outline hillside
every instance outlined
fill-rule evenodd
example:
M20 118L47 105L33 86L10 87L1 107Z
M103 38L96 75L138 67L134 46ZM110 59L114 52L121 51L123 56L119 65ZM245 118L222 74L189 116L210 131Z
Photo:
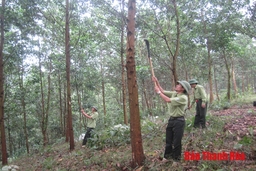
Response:
M227 110L208 111L207 122L207 129L202 130L192 128L191 124L193 117L192 111L188 112L187 117L187 124L183 140L183 151L184 155L190 153L200 154L202 156L198 161L195 156L187 160L183 159L181 163L173 169L172 167L172 161L164 162L161 161L164 148L164 137L166 120L161 117L157 120L158 128L143 134L144 151L146 158L144 166L136 169L137 171L142 170L208 170L256 170L256 109L251 105L244 105L242 106L233 106ZM104 148L99 150L88 148L81 148L81 142L76 142L75 151L69 152L69 144L65 143L61 143L49 146L36 153L27 156L25 155L9 163L15 165L19 166L19 170L26 171L44 171L48 170L57 171L72 171L99 170L103 171L116 170L126 171L130 170L131 149L130 144L120 146ZM217 158L202 158L203 154L207 152L211 152L211 154L219 154L223 151L229 155L235 154L237 158L221 160Z

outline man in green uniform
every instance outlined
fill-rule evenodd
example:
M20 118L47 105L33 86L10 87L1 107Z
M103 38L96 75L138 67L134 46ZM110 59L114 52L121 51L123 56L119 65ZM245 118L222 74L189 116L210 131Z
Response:
M85 147L86 143L87 143L87 139L91 137L91 132L96 126L96 122L98 118L98 114L97 109L95 106L93 106L90 113L88 115L84 110L84 109L81 110L82 114L87 118L87 130L83 140L82 147Z
M190 84L186 81L178 81L174 91L165 91L160 85L156 77L153 77L153 81L156 83L155 86L155 90L160 96L164 101L168 103L168 112L170 116L166 130L166 143L164 155L164 160L172 158L176 161L180 161L181 157L181 153L182 145L181 143L184 131L185 123L184 115L185 113L185 109L187 108L188 104L188 93L190 92L191 88Z
M203 86L198 84L198 81L195 79L191 79L189 82L192 88L194 88L194 98L193 98L191 103L189 107L189 110L196 101L196 113L194 123L194 127L197 128L206 128L206 124L205 126L206 121L205 116L206 118L207 106L207 97L206 92Z

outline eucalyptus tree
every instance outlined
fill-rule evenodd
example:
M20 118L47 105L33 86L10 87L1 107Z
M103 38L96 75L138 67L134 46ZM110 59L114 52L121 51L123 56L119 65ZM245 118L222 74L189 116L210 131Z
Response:
M238 27L237 27L239 31L243 34L245 34L252 38L256 38L256 32L255 34L256 26L256 2L252 0L249 2L251 2L249 6L248 4L246 7L247 10L245 11L245 15L241 21L241 25Z
M124 41L124 28L126 24L125 21L125 16L124 12L125 13L124 9L125 3L124 5L124 0L122 0L121 3L120 7L121 9L121 37L120 35L121 39L121 50L120 48L121 58L122 74L122 98L123 108L124 122L127 126L128 122L127 115L126 104L126 82L125 75L124 58L124 45L123 47Z
M152 43L152 56L154 55L157 59L162 69L165 67L170 71L170 75L173 88L179 77L183 77L183 75L178 75L178 71L182 65L179 59L180 48L182 47L181 40L191 28L193 25L193 19L194 17L191 11L194 5L192 1L160 1L149 1L148 5L144 5L139 12L139 20L138 25L141 30L142 36L147 37ZM169 59L165 58L169 55Z
M105 52L100 54L106 59L103 60L105 63L103 67L105 74L102 81L106 83L105 85L111 85L110 87L114 88L116 92L109 95L114 97L109 97L108 101L106 101L106 105L103 102L103 108L105 105L107 111L120 110L118 106L122 106L123 110L123 115L124 123L128 125L128 121L126 111L127 110L126 103L126 90L125 67L125 63L123 58L124 54L124 31L126 24L125 5L127 4L123 1L115 1L106 0L102 1L95 1L91 2L93 7L92 11L94 20L101 28L99 28L101 31L101 36L98 37L101 41L99 45L100 50L101 48ZM115 106L111 105L112 104L111 99L116 99ZM118 89L122 89L121 93L120 95ZM104 87L109 89L109 86ZM110 92L108 89L106 93Z
M4 49L6 53L6 56L3 67L6 68L10 68L15 65L19 67L14 67L5 73L7 73L10 71L14 73L22 67L18 64L20 60L21 62L21 58L26 56L23 49L25 48L28 42L28 34L33 32L29 28L35 26L34 19L34 14L36 13L34 9L35 6L28 1L12 1L14 2L7 1L6 5L6 9L5 26L6 26L4 31L8 37L5 37L5 41L6 45ZM23 129L26 136L26 142L27 152L29 152L28 147L28 139L26 131L27 130L26 125L26 121L25 123L26 117L25 108L23 108L23 114L24 116L22 124L24 124ZM6 82L6 88L14 88L9 86L14 82L17 77L11 77L14 75L10 74L5 77L8 82ZM8 130L9 140L15 140L14 136L10 137L13 134L10 134L10 130ZM8 121L15 119L14 115L8 115ZM17 99L25 102L25 98L19 95ZM12 142L9 142L10 152L12 152L11 147ZM13 97L9 96L6 96L6 100ZM18 131L19 128L11 127L17 130L14 131ZM7 104L7 108L8 107L13 105ZM20 75L25 73L19 72ZM25 92L24 88L21 92ZM20 106L16 106L17 109ZM20 54L19 52L24 52ZM11 90L7 92L14 91ZM17 82L18 84L21 82ZM8 101L11 102L11 100Z
M3 54L4 44L4 27L5 9L5 0L2 0L1 5L1 14L0 19L1 17L0 26L1 31L0 48L0 122L1 138L1 142L2 160L2 164L4 165L8 164L7 155L6 140L5 131L4 112L4 68L3 70L4 64L4 58Z
M70 40L68 44L71 48L69 50L65 49L66 45L64 44L66 31L65 26L65 22L66 4L59 1L49 1L45 2L42 2L38 5L38 9L41 20L37 23L43 30L37 33L45 49L46 60L52 63L43 67L52 74L53 84L58 86L54 86L51 88L57 91L51 91L51 96L59 100L51 100L52 111L56 111L56 104L58 104L59 114L59 121L55 120L56 115L51 115L51 123L58 122L58 124L51 124L50 127L63 132L66 127L71 118L67 120L67 112L70 104L67 101L67 96L72 95L72 97L79 96L79 91L83 89L81 82L87 83L89 81L84 81L86 77L81 76L82 74L90 71L86 65L87 61L91 60L90 58L92 54L90 48L96 44L92 43L88 43L92 40L91 36L93 30L92 26L93 21L88 19L83 11L83 10L87 8L82 6L87 4L83 1L73 1L70 4L70 14L68 19L70 31ZM68 84L61 82L67 78L67 74L65 77L65 68L62 66L65 62L64 58L66 53L70 53L70 87L70 92L66 93ZM75 97L72 101L72 107L76 108L76 103L74 103ZM77 119L76 114L71 117ZM51 72L50 70L50 66L52 66ZM58 91L58 94L53 93ZM77 91L71 92L76 89ZM81 120L81 114L80 116L80 122Z
M67 112L67 131L70 144L70 150L73 150L74 148L74 137L73 130L72 119L71 98L71 93L70 70L70 59L71 61L70 52L70 32L69 28L70 18L69 12L70 13L69 9L70 3L69 5L69 0L66 0L66 7L65 20L66 18L65 25L65 46L66 64L66 70L67 88L67 107L68 105Z
M27 153L30 153L29 138L27 126L27 107L26 103L27 103L26 99L28 92L25 83L24 79L27 72L27 64L26 64L24 59L22 58L18 58L20 59L18 62L18 67L17 67L19 71L18 79L18 83L19 87L18 91L22 92L18 94L20 94L20 96L16 99L20 99L20 103L22 107L22 110L24 126L23 126L26 148ZM29 49L28 51L26 47L24 51L23 48L18 48L17 49L17 56L20 55L26 55L26 53L29 53ZM19 42L18 40L17 42ZM21 46L23 46L22 44Z
M130 120L131 118L130 125L131 142L132 148L132 163L133 167L136 167L137 165L142 166L143 163L145 159L142 142L141 132L140 119L139 111L138 96L138 88L136 78L136 74L135 53L135 23L136 5L136 1L134 0L129 0L128 3L127 33L127 37L126 58L127 78L128 86L129 98Z
M245 2L235 1L236 2L226 1L212 1L211 4L216 8L214 9L212 14L211 21L213 21L213 24L211 26L212 30L211 32L212 36L211 47L213 50L221 52L220 56L221 55L224 61L226 67L227 75L227 99L230 100L231 96L230 97L231 89L231 76L232 76L230 68L231 65L232 55L230 43L234 39L236 31L233 27L240 19L242 17L242 13L238 11L242 8L243 8L245 4Z
M236 72L235 77L236 75L236 81L238 85L238 90L239 92L239 87L244 93L246 89L250 91L250 87L255 87L255 78L256 62L254 59L256 53L255 46L255 41L248 36L238 34L234 40L232 41L234 58L234 63L238 65L234 65L234 69ZM246 80L249 80L246 85Z
M208 74L209 91L210 91L209 95L210 95L209 99L210 101L208 102L212 103L214 99L213 94L212 72L212 60L211 53L212 47L211 28L211 21L212 11L214 11L214 7L210 7L211 5L209 1L198 1L200 2L196 5L199 7L197 18L199 21L195 30L193 31L196 32L200 41L200 44L207 48L207 54Z

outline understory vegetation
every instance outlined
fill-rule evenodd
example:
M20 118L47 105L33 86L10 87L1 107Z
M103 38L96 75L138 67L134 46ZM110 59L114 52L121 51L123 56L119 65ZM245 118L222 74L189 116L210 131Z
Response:
M198 153L202 156L199 160L187 160L183 157L182 161L177 166L173 167L173 161L162 162L165 142L165 129L168 118L166 115L162 115L153 117L142 117L141 121L144 153L146 158L144 165L134 169L138 171L143 170L198 170L202 171L207 170L216 170L221 171L228 170L240 170L253 171L256 167L256 135L256 108L250 103L243 99L239 101L233 101L229 109L225 109L215 110L209 109L207 116L207 129L197 129L193 128L194 110L186 111L186 124L184 136L182 142L183 146L182 148L183 156L186 152L193 153ZM131 151L129 126L120 124L115 126L104 129L98 129L88 143L86 148L81 148L81 141L76 142L75 150L69 151L68 143L61 141L41 149L37 152L21 156L9 163L19 166L21 171L25 171L36 170L34 171L45 170L63 171L72 170L134 170L130 167L131 157ZM228 154L234 152L245 155L245 160L241 159L237 160L213 160L215 159L206 160L202 158L203 152L219 153L224 152ZM256 98L252 96L246 99L251 102Z

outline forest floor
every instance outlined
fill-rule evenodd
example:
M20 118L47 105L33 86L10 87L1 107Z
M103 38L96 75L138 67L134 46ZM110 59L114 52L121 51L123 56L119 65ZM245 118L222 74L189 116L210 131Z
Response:
M143 135L143 148L146 159L143 166L131 169L130 165L131 155L131 148L130 144L97 150L88 148L81 148L81 142L76 142L75 149L71 153L69 150L69 144L65 143L61 143L44 148L41 152L22 156L8 163L10 164L17 165L21 171L44 171L48 170L57 171L87 171L85 170L113 171L117 170L124 171L134 170L139 171L162 171L183 170L196 171L198 170L239 171L243 170L248 171L256 170L256 108L251 105L233 106L226 110L208 111L207 122L207 129L194 129L192 126L193 115L191 111L187 114L186 128L182 142L183 159L175 167L172 160L164 162L161 160L163 155L165 138L164 139L166 120L158 120L159 128ZM191 156L185 159L185 154ZM224 158L227 153L228 158ZM206 157L206 154L211 154Z

